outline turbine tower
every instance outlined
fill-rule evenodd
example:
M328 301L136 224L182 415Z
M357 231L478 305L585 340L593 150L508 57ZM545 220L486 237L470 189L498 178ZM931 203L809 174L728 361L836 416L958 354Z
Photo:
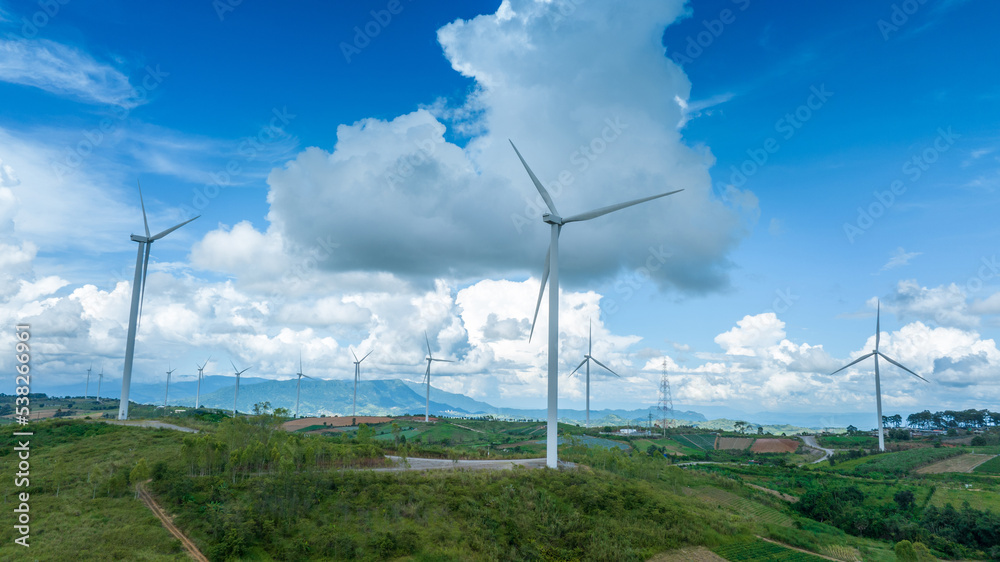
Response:
M558 436L557 412L558 398L558 300L559 296L558 273L558 241L562 226L568 223L586 221L635 205L682 191L677 190L601 208L564 218L560 216L550 195L529 167L511 140L511 145L550 212L542 214L542 220L551 227L549 248L542 276L538 300L529 337L530 342L546 283L550 278L549 297L548 380L548 402L546 442L546 465L550 468L557 468L558 464L557 442Z
M89 394L89 382L91 374L92 368L92 363L91 365L87 370L87 379L85 391L85 400L88 398Z
M200 387L203 376L203 371L209 361L210 361L211 357L209 357L204 364L198 367L198 375L196 397L196 403L195 408L198 409L200 408Z
M96 398L96 402L100 404L100 392L101 384L103 380L103 364L102 367L100 374L99 372L99 380Z
M354 363L355 367L354 390L354 403L352 413L352 417L356 416L356 411L357 389L359 381L360 375L360 364L374 351L372 350L370 351L359 360L356 355L352 348L351 352L355 359Z
M164 410L166 411L169 388L170 377L172 373L176 371L176 369L170 369L170 366L168 362L168 371L166 371L167 376L166 385L164 405Z
M590 412L589 408L590 404L590 362L592 361L617 377L621 378L619 375L592 356L592 324L589 329L588 342L588 352L584 359L570 375L571 376L577 372L582 367L586 364L586 427L590 428Z
M925 382L930 382L925 379L908 368L887 356L879 350L880 336L880 303L877 303L877 315L876 330L875 349L871 352L855 360L830 374L832 375L844 370L870 357L874 357L875 384L877 408L878 432L879 451L884 451L884 432L882 414L879 362L879 357L896 366Z
M663 436L666 436L666 430L668 426L673 420L673 410L672 393L667 368L667 360L665 356L663 363L663 369L661 379L658 409L661 413L662 417L662 422Z
M197 216L157 234L151 236L142 198L140 185L139 190L144 223L145 236L131 234L131 240L139 243L135 274L132 286L132 293L124 363L121 399L118 416L118 420L128 420L128 413L130 382L132 373L135 339L140 315L151 245L155 241L198 218Z
M297 374L298 378L297 385L296 402L295 415L295 419L298 419L299 407L300 386L302 377L304 377L312 379L313 378L303 374L301 352L300 353L300 365L299 372L295 374Z
M427 346L428 356L426 357L427 367L425 374L426 392L426 399L425 422L429 422L429 394L430 386L431 364L433 361L444 362L454 362L449 360L434 358L432 355L427 334L425 330L425 342Z
M234 363L231 361L232 366L233 366L236 378L236 383L234 397L233 417L236 417L237 408L237 404L239 385L240 376L245 372L251 368L249 367L242 370L238 370Z

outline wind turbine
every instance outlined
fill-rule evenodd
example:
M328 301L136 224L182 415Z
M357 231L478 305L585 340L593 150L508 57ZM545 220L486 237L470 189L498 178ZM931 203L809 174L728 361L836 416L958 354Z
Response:
M139 191L144 223L145 236L131 234L131 240L139 243L135 274L132 286L132 293L123 374L121 399L118 416L118 420L128 420L128 413L130 382L131 378L135 345L135 340L141 309L151 245L155 241L198 218L200 215L179 224L155 235L151 236L145 211L140 186Z
M570 375L571 376L577 372L582 367L586 364L586 428L590 427L589 407L590 403L590 362L592 361L620 379L619 375L592 356L592 324L589 329L588 342L588 353L584 355L584 359Z
M200 408L200 387L203 376L203 371L209 361L210 361L211 357L209 357L204 364L198 367L198 376L196 398L196 404L195 408L198 409Z
M360 375L360 365L374 350L369 351L366 355L359 360L356 355L352 348L351 352L354 357L355 370L354 391L354 403L352 413L352 417L356 415L356 407L357 389L359 381Z
M236 378L236 384L235 389L234 400L233 417L236 417L237 408L237 404L239 385L240 376L245 372L251 368L249 367L242 370L238 370L234 363L231 361L232 366L233 366Z
M884 430L883 426L880 383L879 360L880 356L890 363L902 369L925 382L930 382L925 379L908 368L887 356L879 350L880 336L880 303L877 303L877 312L876 335L875 349L871 352L855 360L830 374L832 375L844 370L870 357L874 357L875 384L877 405L878 433L879 450L884 452Z
M169 369L170 366L168 362L168 371L166 371L167 377L165 394L164 407L165 413L166 411L167 403L167 399L169 391L169 387L170 377L172 373L177 369Z
M426 390L426 399L425 422L429 422L429 394L430 386L431 364L433 361L444 362L453 362L455 361L435 358L432 355L426 331L425 332L425 341L427 346L428 356L426 357L427 367L425 374Z
M551 226L551 235L549 248L543 272L539 294L529 338L530 342L547 281L551 278L549 294L548 382L548 399L546 465L550 468L557 468L558 464L557 442L558 436L557 414L558 394L558 300L559 296L558 273L558 241L562 226L568 223L586 221L641 203L676 193L684 190L676 190L601 208L564 218L557 211L552 198L527 164L511 140L511 145L548 208L549 212L542 215L542 220Z
M296 373L298 377L297 386L296 403L295 414L295 419L298 419L299 406L300 386L302 377L304 377L312 379L312 377L303 374L301 352L300 353L300 366L299 371L300 372Z
M96 402L100 404L100 393L101 383L103 380L103 364L102 367L100 374L99 372L99 380L97 393L96 398Z
M87 381L85 391L85 400L88 398L89 394L89 382L91 374L92 368L92 363L91 365L87 370Z

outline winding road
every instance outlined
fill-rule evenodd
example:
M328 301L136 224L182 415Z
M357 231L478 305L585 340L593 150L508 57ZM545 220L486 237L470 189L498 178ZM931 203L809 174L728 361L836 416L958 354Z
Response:
M809 464L817 464L827 459L834 454L834 450L825 448L819 446L815 436L807 435L801 435L801 437L806 446L819 450L824 451L824 456Z

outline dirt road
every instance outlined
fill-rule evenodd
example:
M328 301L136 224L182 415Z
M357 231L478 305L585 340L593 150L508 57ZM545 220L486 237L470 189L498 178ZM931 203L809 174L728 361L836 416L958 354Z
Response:
M144 504L154 513L164 526L173 536L179 540L187 551L191 558L199 562L210 562L200 551L195 544L180 531L172 522L169 516L160 507L146 490L144 486L139 487L139 495Z
M379 472L434 470L508 470L516 466L521 466L527 468L544 468L546 464L546 458L528 459L486 460L462 460L454 461L447 459L407 458L408 466L403 463L401 457L395 456L386 456L395 463L393 467L370 469ZM559 468L576 468L575 463L560 461Z
M806 446L823 451L824 455L819 459L810 463L813 464L819 463L830 457L835 452L831 449L827 449L819 446L815 436L803 435L801 437Z
M153 428L170 429L183 432L194 433L198 433L199 430L158 421L152 420L131 421L129 420L98 420L106 423L120 425L142 427Z

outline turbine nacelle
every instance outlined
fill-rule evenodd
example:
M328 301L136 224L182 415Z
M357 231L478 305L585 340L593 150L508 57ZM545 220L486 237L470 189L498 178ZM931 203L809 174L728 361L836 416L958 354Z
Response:
M563 218L557 215L550 213L545 213L541 216L544 223L555 225L560 225L564 224Z

